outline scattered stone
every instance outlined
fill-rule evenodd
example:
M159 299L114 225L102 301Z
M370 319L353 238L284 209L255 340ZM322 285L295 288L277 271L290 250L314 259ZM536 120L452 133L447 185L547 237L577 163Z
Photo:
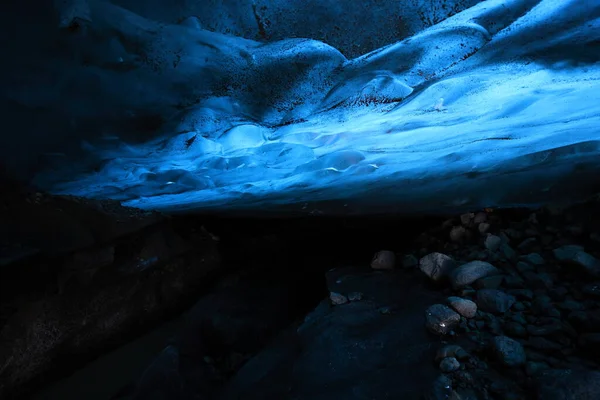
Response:
M352 302L356 301L360 301L362 300L364 296L362 292L352 292L348 294L348 300Z
M391 251L384 250L377 252L371 262L371 268L381 270L393 270L396 262L396 258L395 254Z
M600 277L600 261L591 255L585 252L582 246L570 245L567 245L554 249L553 254L560 261L570 263L576 265L592 276L596 277Z
M437 304L428 308L426 312L426 326L431 332L442 335L448 334L456 328L459 324L461 319L460 315L445 305Z
M537 240L535 237L531 237L526 239L517 247L519 251L525 252L532 249L533 248L537 245Z
M479 224L483 223L487 221L487 214L484 212L478 212L474 217L473 221L475 224Z
M484 311L501 314L506 312L515 304L516 300L513 296L509 295L502 291L493 289L482 289L477 292L477 306Z
M477 311L477 307L476 303L470 300L457 297L449 297L447 300L449 305L462 316L469 319L475 317Z
M509 294L515 296L517 299L522 300L532 300L534 296L534 294L532 290L526 289L515 289L507 291Z
M588 370L550 370L542 372L540 377L537 382L537 399L551 400L600 399L600 371Z
M500 248L501 253L503 254L506 259L511 260L511 261L516 259L517 258L517 254L513 248L507 244L503 244Z
M506 287L514 289L521 289L525 287L525 281L521 278L518 276L512 275L508 275L504 277L504 283Z
M458 289L470 285L479 279L492 275L496 275L499 273L498 269L488 262L482 261L472 261L457 268L450 273L450 278L453 288Z
M417 267L419 263L418 259L413 255L411 254L412 255L408 255L404 256L402 263L403 268L409 269Z
M452 357L448 357L446 358L445 358L441 361L439 366L442 372L447 373L455 371L459 369L460 368L460 364L458 360L456 358Z
M345 296L341 294L335 292L331 292L330 295L330 300L333 305L340 305L344 304L348 302L348 298Z
M444 254L440 253L432 253L427 255L420 259L419 264L420 270L433 280L437 282L447 277L450 272L455 268L456 264L454 260L450 257Z
M562 302L557 304L557 307L562 310L567 311L580 311L584 310L584 305L581 303L574 300L566 300Z
M493 352L497 359L504 365L510 367L514 367L522 365L526 362L526 355L522 345L518 342L506 336L498 336L492 339L491 344Z
M452 344L444 346L437 351L435 360L438 362L443 359L449 357L453 357L459 360L467 359L470 355L459 345Z
M582 289L583 293L591 297L599 297L600 299L600 282L597 282L585 285Z
M478 279L474 284L475 288L480 289L498 289L502 284L504 280L504 275L494 275Z
M464 241L466 238L467 234L467 230L462 226L457 226L453 228L452 229L450 233L450 240L454 242L460 243Z
M525 261L533 265L543 265L545 264L545 260L537 253L531 253L527 255L522 257Z
M512 337L517 337L522 338L527 337L527 330L524 326L519 323L512 321L510 321L505 324L504 329L506 333L507 334Z
M549 369L550 368L547 363L543 362L528 361L526 364L525 369L527 375L531 377L537 376L539 375L544 371Z
M535 269L532 265L522 261L519 261L516 265L517 270L522 274L528 271L534 271Z
M498 250L502 244L502 240L500 237L490 234L489 233L487 237L485 240L485 248L491 251L494 252Z
M527 308L524 303L521 302L517 302L513 305L513 309L516 311L523 311Z
M524 271L523 276L524 280L528 283L530 287L537 289L551 289L554 284L553 280L548 273L537 273L533 271Z
M533 336L528 340L527 345L532 348L539 350L546 351L556 351L561 349L562 347L561 345L555 342L540 336Z
M472 213L461 214L460 218L462 225L467 226L469 226L472 222L476 214Z
M483 222L478 225L478 229L481 234L486 234L490 230L491 226L489 223Z
M430 392L425 396L427 400L447 400L453 391L452 386L452 380L448 376L444 375L440 375L433 383Z

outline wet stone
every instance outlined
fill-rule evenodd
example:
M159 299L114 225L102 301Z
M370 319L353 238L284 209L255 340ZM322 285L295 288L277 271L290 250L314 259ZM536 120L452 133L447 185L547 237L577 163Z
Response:
M476 303L470 300L457 297L449 297L447 300L448 304L457 312L461 315L466 318L474 318L477 311L477 307Z
M492 350L496 358L505 366L512 367L523 365L526 361L526 355L522 345L518 342L506 336L498 336L493 338L491 342Z
M448 334L456 328L462 319L459 314L448 307L439 303L428 308L426 312L426 327L432 332L440 335L444 335Z
M493 289L482 289L477 292L477 303L478 307L484 311L495 313L505 313L515 304L516 300L513 296L509 295L502 291Z
M490 263L483 261L472 261L457 268L450 274L450 278L453 288L458 289L470 285L479 279L492 275L497 275L499 270Z
M441 371L447 373L455 371L459 369L460 368L460 364L458 360L456 358L452 357L446 357L441 361L439 366Z

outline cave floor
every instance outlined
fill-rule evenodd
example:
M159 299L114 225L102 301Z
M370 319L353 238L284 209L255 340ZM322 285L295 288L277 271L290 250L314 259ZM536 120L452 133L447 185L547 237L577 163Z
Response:
M42 256L50 261L35 281L34 288L25 288L26 279L11 267L34 268L21 258L16 264L4 261L1 366L4 382L14 378L15 386L2 386L6 398L66 399L71 398L106 399L331 399L583 399L600 398L600 204L595 197L574 206L547 206L536 210L514 209L487 209L461 215L411 218L369 218L247 219L200 216L157 217L125 238L92 245L95 263L107 252L97 250L111 243L113 257L99 266L70 248L61 256ZM56 345L49 350L38 343L49 336L35 336L34 325L58 317L54 330ZM80 309L64 307L66 300L95 305L99 294L110 304L85 317L70 315ZM61 277L65 262L72 273L66 284L37 282L57 272ZM38 370L25 370L14 361L17 348L31 351L19 360L38 366ZM37 394L18 387L19 382L27 381ZM32 204L55 201L34 195ZM36 267L40 268L40 253L32 252ZM18 297L7 283L26 292ZM63 213L70 213L62 198ZM89 278L89 269L98 270Z

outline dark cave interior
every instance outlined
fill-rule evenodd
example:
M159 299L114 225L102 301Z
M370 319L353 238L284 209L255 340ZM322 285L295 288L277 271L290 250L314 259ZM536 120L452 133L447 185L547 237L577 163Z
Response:
M600 2L571 0L370 0L342 4L337 0L60 0L32 3L9 0L0 18L5 61L0 64L0 114L4 129L0 139L0 398L47 400L317 400L324 399L549 400L600 400Z

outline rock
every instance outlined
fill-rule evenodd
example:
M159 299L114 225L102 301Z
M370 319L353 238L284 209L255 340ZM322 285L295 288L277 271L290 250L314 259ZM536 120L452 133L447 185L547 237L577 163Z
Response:
M498 336L493 338L491 342L492 350L497 359L504 365L508 367L514 367L522 365L526 362L526 355L522 345L518 342L506 336Z
M415 256L411 254L412 255L407 255L403 257L402 264L403 268L410 269L417 267L419 263L419 261Z
M600 282L594 282L596 283L587 284L582 288L582 292L587 295L591 297L598 298L600 298Z
M348 298L345 296L341 294L335 292L331 292L330 295L330 300L333 305L340 305L344 304L348 302Z
M474 217L473 221L475 224L479 224L483 223L487 221L487 214L484 212L478 212Z
M476 214L472 213L461 214L460 218L462 225L467 226L468 226L472 223L475 216L475 215Z
M460 364L458 360L456 358L452 357L448 357L446 358L445 358L441 361L439 366L442 372L447 373L455 371L459 369L460 368Z
M362 292L352 292L348 294L348 300L352 302L356 301L360 301L362 300L364 296Z
M535 271L535 269L532 265L522 261L519 261L516 265L517 270L522 274L528 271Z
M493 252L497 251L500 247L502 244L502 240L500 237L490 234L489 233L485 240L484 244L486 248L487 249Z
M553 287L554 283L552 279L549 274L545 273L537 273L533 271L526 271L522 274L524 279L530 287L537 289L550 289Z
M542 372L536 383L537 389L537 398L541 400L571 400L580 399L584 400L600 399L600 371L586 370L587 369L577 370L550 370Z
M521 278L518 276L512 275L508 275L504 277L504 283L506 287L513 289L521 289L525 287L525 281Z
M522 257L523 260L533 265L543 265L545 264L545 260L537 253L531 253L527 255Z
M584 310L584 305L574 300L566 300L556 305L558 308L565 311L580 311Z
M537 239L533 237L530 237L521 242L517 248L522 252L526 252L526 251L530 250L537 245Z
M522 325L518 323L513 321L510 321L505 324L504 329L507 335L511 336L512 337L517 337L522 338L527 337L527 329Z
M570 245L566 245L553 250L553 254L559 261L566 262L577 266L590 275L594 277L600 277L600 260L585 252L582 246Z
M482 289L477 292L477 303L478 307L484 311L495 313L504 313L508 311L516 301L516 300L513 296L509 295L502 291L493 289Z
M540 326L532 325L527 325L527 332L532 336L545 336L557 333L563 330L562 326L559 321L554 323Z
M500 248L501 253L503 254L506 259L511 260L511 261L516 259L517 258L517 254L514 249L513 250L511 246L507 244L503 244Z
M477 311L477 307L476 303L470 300L457 297L450 297L446 300L450 306L461 315L466 318L470 319L475 317Z
M502 284L504 280L504 275L494 275L478 279L474 284L475 288L480 289L498 289Z
M455 268L456 264L452 258L442 253L431 253L420 259L419 264L420 270L433 280L437 282L445 278Z
M467 234L467 230L462 226L455 226L457 227L453 227L450 233L450 240L457 243L460 243L465 241Z
M518 300L532 300L534 296L534 294L532 290L526 289L514 289L508 291L508 294L515 296Z
M535 349L545 351L554 351L561 350L562 346L557 343L540 336L534 336L529 339L527 343L528 346Z
M490 230L491 226L489 223L483 222L478 225L478 229L481 234L485 234Z
M531 377L536 376L540 374L544 371L549 369L548 363L542 362L529 361L526 363L525 370L527 375Z
M449 344L451 345L446 345L442 347L437 351L435 360L438 362L445 358L452 357L461 360L469 358L469 355L461 346L453 344Z
M458 289L470 285L479 279L492 275L496 275L499 273L498 269L488 262L482 261L472 261L457 268L450 273L450 278L453 288Z
M390 270L394 269L396 261L395 254L391 251L384 250L377 252L371 262L371 268L381 270Z
M448 377L444 375L440 375L433 383L429 392L425 397L428 400L447 400L453 391L452 386L452 380Z
M426 310L426 326L431 332L442 335L446 335L455 329L460 322L461 318L459 314L448 307L440 304L437 304L430 307Z

